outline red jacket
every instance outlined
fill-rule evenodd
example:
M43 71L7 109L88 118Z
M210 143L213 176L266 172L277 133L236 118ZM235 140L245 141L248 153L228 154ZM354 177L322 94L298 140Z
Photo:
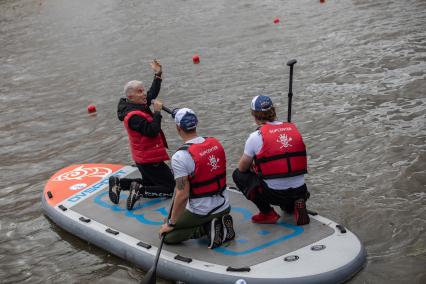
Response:
M135 110L126 114L123 122L128 134L132 158L135 162L139 164L160 162L170 160L165 148L166 142L165 137L162 131L155 137L150 137L143 135L136 131L132 130L129 126L129 122L130 118L134 115L138 115L144 118L149 122L153 121L152 115L148 113L139 110Z
M263 141L263 145L258 154L254 157L255 169L259 176L264 179L281 178L295 176L307 173L307 162L306 149L301 135L294 124L286 122L284 122L277 125L265 124L260 127L260 131Z
M190 154L195 164L194 174L189 177L190 187L190 198L196 198L210 196L221 193L226 187L226 158L223 146L220 143L217 139L208 136L203 143L195 144L190 143L183 146L178 150L187 150Z

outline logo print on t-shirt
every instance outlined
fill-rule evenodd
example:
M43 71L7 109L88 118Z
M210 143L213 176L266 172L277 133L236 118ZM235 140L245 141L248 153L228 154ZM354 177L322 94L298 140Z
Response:
M209 171L213 172L212 171L217 169L221 167L218 164L218 163L220 159L215 159L217 158L213 155L210 155L209 157L209 161L208 165L211 166L211 170Z
M281 149L282 148L287 148L293 146L290 143L291 140L292 142L292 138L288 136L286 135L288 134L281 134L277 140L277 142L281 143L283 145L279 148Z

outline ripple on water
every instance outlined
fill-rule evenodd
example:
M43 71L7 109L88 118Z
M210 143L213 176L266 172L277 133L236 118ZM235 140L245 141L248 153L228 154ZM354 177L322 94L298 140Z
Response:
M0 2L0 30L3 40L0 55L0 111L2 115L0 129L1 180L0 203L0 241L5 252L0 255L0 278L9 282L130 282L140 280L142 272L131 265L66 233L43 216L40 205L40 193L47 179L57 170L73 163L106 162L127 164L131 162L124 130L115 115L115 107L125 81L142 78L148 88L152 77L148 64L153 57L160 58L164 66L164 78L161 97L169 107L192 107L200 117L199 134L217 136L223 143L227 154L229 182L247 137L256 127L249 113L250 98L261 93L273 97L280 118L287 117L288 59L296 58L292 117L304 135L310 160L307 182L312 195L308 205L323 215L346 225L362 239L369 253L368 266L351 281L357 283L413 282L424 283L426 278L422 263L425 250L425 148L426 30L425 1L386 1L382 0L331 1L321 5L312 1L228 1L218 0L202 3L191 1L146 2L86 1L36 1L18 0ZM168 139L171 153L181 144L172 119L164 115L162 124ZM86 106L93 103L97 106L98 116L87 116ZM201 63L195 66L190 59L194 53L200 53ZM272 23L275 17L280 17L280 26Z

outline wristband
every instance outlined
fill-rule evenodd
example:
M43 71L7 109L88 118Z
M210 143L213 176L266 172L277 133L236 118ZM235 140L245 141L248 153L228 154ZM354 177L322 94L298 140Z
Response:
M176 227L176 224L173 224L170 219L168 221L167 219L167 224L168 226L173 228Z

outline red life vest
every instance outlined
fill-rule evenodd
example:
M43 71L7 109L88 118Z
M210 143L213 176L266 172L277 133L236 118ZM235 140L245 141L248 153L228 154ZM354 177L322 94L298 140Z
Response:
M263 145L260 151L254 158L255 170L260 178L267 179L282 178L295 176L307 173L307 162L306 149L301 135L294 124L285 122L276 125L268 124L262 125L259 130L263 140Z
M217 139L211 137L207 137L204 142L198 144L188 143L179 148L178 150L187 150L190 154L195 164L195 169L193 175L189 177L190 187L190 198L196 198L210 196L222 193L226 186L226 158L223 146L220 143Z
M127 113L123 122L128 134L130 147L132 158L135 162L139 164L160 162L165 161L170 159L166 151L167 143L164 135L162 131L155 137L149 137L131 129L129 123L130 118L134 115L138 115L142 117L149 122L153 122L153 118L151 114L138 110Z

